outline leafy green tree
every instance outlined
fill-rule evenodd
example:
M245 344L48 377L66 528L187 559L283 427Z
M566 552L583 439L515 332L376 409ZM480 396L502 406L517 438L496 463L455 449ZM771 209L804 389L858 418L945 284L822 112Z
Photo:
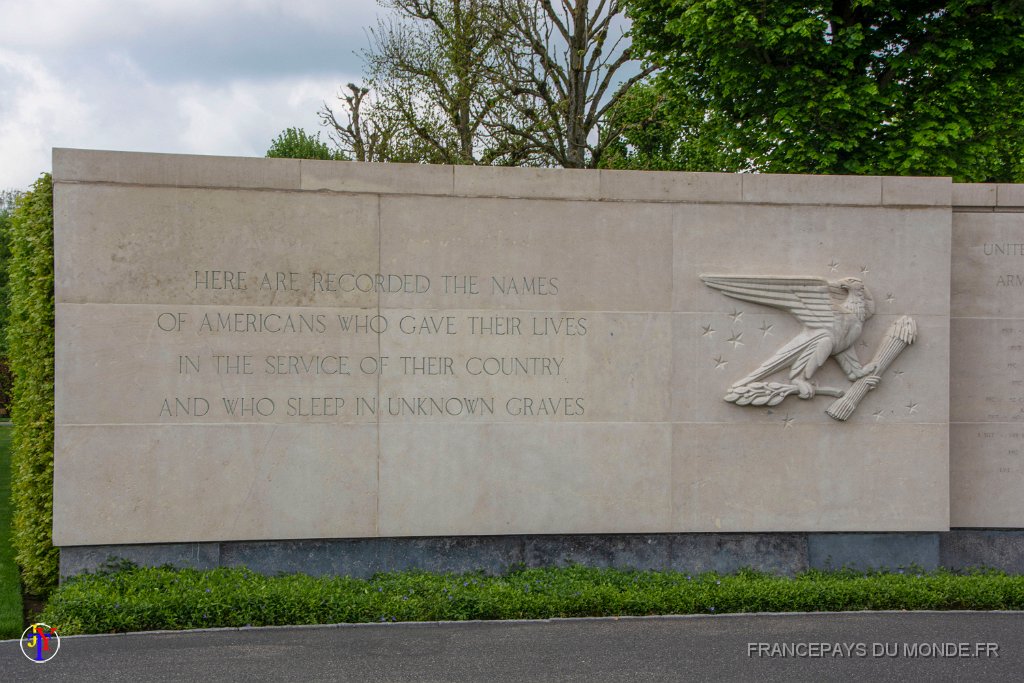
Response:
M301 128L288 128L273 140L267 152L265 157L331 160L344 160L348 158L339 151L334 150L326 143L320 140L320 132L314 136L310 135Z
M707 170L753 170L783 172L919 175L949 175L963 182L1024 180L1024 4L1019 0L963 0L943 2L920 0L840 0L814 3L779 0L628 0L635 44L645 50L651 63L663 68L656 88L681 109L697 106L705 112L697 134L716 140L727 153ZM680 136L694 133L680 125Z
M708 110L693 98L681 97L679 92L668 93L664 82L658 79L636 83L616 105L612 117L619 122L619 131L608 143L600 163L601 168L671 171L737 171L746 169L746 162L738 152L727 147L713 129L718 122L707 119Z

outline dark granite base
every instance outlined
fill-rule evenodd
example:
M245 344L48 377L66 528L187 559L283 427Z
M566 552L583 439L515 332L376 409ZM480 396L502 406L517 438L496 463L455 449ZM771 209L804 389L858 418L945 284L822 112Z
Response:
M895 569L914 565L925 569L986 567L1024 574L1024 530L959 529L947 532L893 533L711 533L582 535L535 535L264 541L87 546L61 547L60 568L62 578L94 570L111 558L127 559L140 565L209 568L220 566L244 566L264 574L297 573L367 577L377 572L416 569L439 572L482 571L498 575L516 567L563 566L573 564L601 567L729 573L744 567L789 576L809 568Z

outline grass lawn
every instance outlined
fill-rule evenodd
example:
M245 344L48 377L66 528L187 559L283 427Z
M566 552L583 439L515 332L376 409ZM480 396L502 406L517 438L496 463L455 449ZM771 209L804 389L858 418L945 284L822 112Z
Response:
M22 603L19 574L14 559L14 551L11 544L12 538L12 509L10 495L11 470L10 459L10 450L11 428L7 426L0 426L0 639L19 637L23 629Z

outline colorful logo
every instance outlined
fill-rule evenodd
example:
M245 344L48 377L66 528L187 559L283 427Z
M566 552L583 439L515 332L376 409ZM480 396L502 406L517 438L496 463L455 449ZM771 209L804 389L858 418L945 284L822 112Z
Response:
M24 631L21 638L21 648L24 655L35 663L44 663L55 657L60 646L60 640L56 631L46 624L34 623Z

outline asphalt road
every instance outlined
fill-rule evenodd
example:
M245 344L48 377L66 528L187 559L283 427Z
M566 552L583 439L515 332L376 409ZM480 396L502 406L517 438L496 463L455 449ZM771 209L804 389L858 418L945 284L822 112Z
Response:
M787 681L858 680L887 681L1024 680L1024 612L1002 613L957 612L869 613L622 618L534 621L356 625L209 630L63 638L57 655L45 664L33 664L21 654L19 641L0 641L0 681L486 681Z

